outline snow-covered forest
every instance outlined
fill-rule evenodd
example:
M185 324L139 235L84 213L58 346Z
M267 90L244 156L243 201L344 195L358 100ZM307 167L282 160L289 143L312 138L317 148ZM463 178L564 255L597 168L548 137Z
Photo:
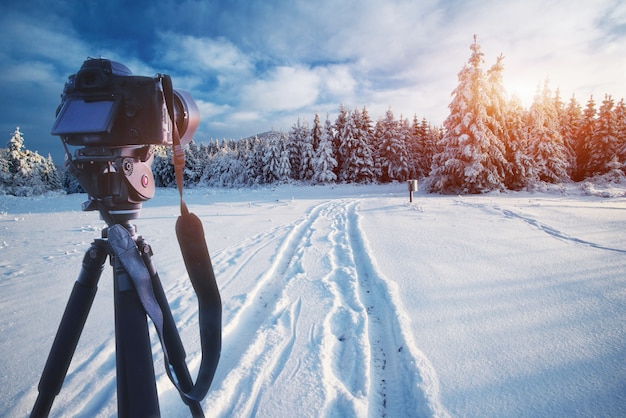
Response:
M450 112L442 126L437 126L422 118L395 117L391 108L374 123L366 107L350 109L341 104L335 121L315 115L312 123L299 119L288 132L269 132L245 139L216 140L192 142L185 149L186 159L185 182L187 186L240 187L298 181L308 184L347 183L381 183L416 178L425 179L429 192L462 194L504 190L534 189L541 185L583 180L598 175L619 182L624 176L626 157L626 103L607 94L598 104L592 95L583 107L574 96L565 101L558 90L552 91L548 82L540 83L532 104L526 110L517 97L511 97L504 87L504 57L500 55L492 66L485 69L484 55L475 37L469 59L458 74L458 85L451 95ZM51 161L25 149L22 134L17 128L6 149L0 150L0 192L11 194L35 194L64 187L67 192L78 191L80 186L66 174L57 172ZM153 170L157 186L165 187L174 186L174 174L168 147L155 147Z

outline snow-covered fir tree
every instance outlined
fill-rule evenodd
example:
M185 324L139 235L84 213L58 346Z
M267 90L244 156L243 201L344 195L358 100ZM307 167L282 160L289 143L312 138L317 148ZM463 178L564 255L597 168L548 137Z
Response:
M199 183L203 173L204 168L208 161L204 159L200 153L200 149L194 141L192 141L186 145L184 150L185 160L185 166L183 171L184 185L189 186L194 185Z
M0 153L0 157L4 160L0 165L0 169L2 173L0 176L0 189L5 193L20 196L25 196L38 195L53 190L60 190L62 186L62 181L59 173L50 157L44 158L36 152L30 151L25 147L24 138L18 126L7 144L7 149Z
M504 143L508 140L507 117L509 101L503 83L503 65L504 55L497 56L496 62L487 72L487 96L486 110L488 117L486 124L489 130Z
M393 163L393 157L392 154L396 150L391 146L397 143L396 139L397 135L397 123L395 120L392 110L388 109L384 117L379 118L376 123L374 131L375 140L374 141L376 148L375 152L376 160L376 167L378 174L378 179L383 182L388 182L393 180L392 174L390 176L390 167ZM392 159L390 160L390 155Z
M355 181L362 183L370 183L375 181L377 177L375 170L373 144L373 134L372 121L365 106L360 112L356 108L352 116L355 120L355 124L357 129L356 138L356 148L353 152L351 158L353 162L352 165L354 172Z
M506 174L507 164L502 143L490 129L490 121L487 108L490 103L489 93L490 89L482 67L484 56L474 36L474 42L470 47L472 53L468 62L458 74L459 85L452 93L453 99L450 105L450 114L444 122L445 134L442 140L442 151L434 157L430 191L448 193L481 193L493 190L506 189L503 180Z
M374 180L372 151L369 142L369 130L366 122L362 120L362 112L356 109L345 116L345 123L337 133L337 137L340 141L338 152L342 166L340 167L338 180L344 182L370 182Z
M560 118L560 130L566 149L569 166L568 173L569 178L575 179L577 168L576 150L577 138L581 128L583 118L582 109L579 103L576 99L574 95L572 95Z
M596 127L596 115L597 113L593 96L590 97L584 110L580 129L576 138L576 145L575 149L576 155L576 167L574 180L579 181L590 175L587 171L588 163L590 159L590 151L589 147L592 141Z
M308 124L299 117L297 121L293 126L288 135L288 146L291 172L291 176L296 180L304 179L305 175L310 171L310 159L312 156L312 146L310 146L310 135L308 127Z
M430 162L427 155L426 148L426 139L428 130L428 126L421 123L418 119L416 114L414 114L413 121L410 132L411 136L411 141L410 139L408 150L412 158L414 171L411 173L411 177L416 178L423 178L430 170Z
M280 156L278 166L277 177L278 181L283 182L288 182L292 178L291 157L290 150L287 145L287 134L281 134L276 136L276 140L280 147Z
M8 153L6 148L0 148L0 194L4 190L5 186L11 184L11 173L9 168Z
M350 160L352 151L356 145L356 137L358 131L355 119L353 113L345 111L342 105L342 107L335 125L336 133L335 141L338 145L337 152L337 160L340 165L339 167L338 180L344 182L348 182L353 181L353 173L350 172L352 160Z
M533 158L534 166L534 181L541 181L549 183L559 183L568 179L569 162L565 145L560 130L558 115L547 80L541 92L537 93L529 111L528 117L529 155Z
M419 178L423 178L428 176L430 172L433 158L439 151L437 144L442 136L441 131L435 127L431 126L424 116L419 123L416 116L414 116L411 132L411 146L408 147L414 162L414 177Z
M266 141L265 152L263 156L263 183L268 184L287 181L291 175L290 158L290 151L287 145L288 137L286 134L281 134L277 133L271 135Z
M414 167L415 165L410 151L411 141L411 132L409 120L404 118L401 116L397 126L397 131L398 141L401 146L401 151L400 155L395 155L399 164L395 174L395 180L400 181L405 181L409 179L411 175L415 170Z
M266 142L256 136L253 140L247 163L247 175L249 184L254 185L263 183L263 156L265 153Z
M401 181L407 180L411 171L410 162L410 154L407 146L410 135L410 131L408 121L402 120L399 122L395 120L392 110L388 109L384 118L378 120L376 126L375 132L376 142L378 149L377 155L378 161L377 165L380 171L380 181L387 182L396 180Z
M314 119L313 126L311 130L311 140L313 148L313 153L315 154L321 141L321 138L323 127L318 113L315 113Z
M304 125L305 128L302 133L303 137L301 143L301 157L299 171L299 179L302 180L307 181L311 180L314 174L313 165L313 161L315 154L313 142L312 131L306 128L306 122Z
M152 171L156 187L176 187L175 178L175 171L174 166L172 163L172 151L170 146L154 145L152 149L154 157L152 165Z
M624 100L625 99L621 99L616 106L615 110L616 124L616 133L618 137L618 162L623 167L621 168L626 174L626 104Z
M508 190L519 190L530 187L534 178L536 178L535 171L535 165L532 158L529 154L529 148L528 131L526 127L526 111L518 98L512 98L509 102L506 117L506 125L507 129L505 146L506 158L508 162L508 167L505 179L505 184Z
M313 170L314 172L312 180L314 184L325 184L335 182L337 178L335 171L337 164L333 151L333 136L332 125L327 114L325 125L321 130L319 141L313 162Z
M252 169L253 165L254 151L255 142L259 139L256 135L254 138L250 138L246 139L244 144L240 144L239 151L238 149L239 159L241 160L243 172L242 176L244 180L244 184L241 186L251 186L255 184L256 175Z
M606 95L599 109L598 117L595 124L595 128L590 141L587 145L589 160L587 161L586 172L592 175L600 175L606 173L610 170L609 164L617 157L619 148L618 127L616 115L614 111L614 100L610 95Z
M346 124L348 123L349 113L346 107L342 103L339 108L339 112L333 127L334 131L333 140L333 153L337 162L337 166L335 170L335 174L339 180L341 177L341 172L343 165L343 156L340 150L341 144L345 135Z
M504 182L506 188L506 180L511 178L511 161L507 158L509 154L508 144L515 139L511 137L517 133L511 125L514 123L511 113L512 104L504 87L503 76L504 64L503 66L504 57L502 54L497 57L496 62L487 72L488 103L486 105L487 117L486 121L487 131L493 133L490 155L500 155L504 156L504 167L499 169L499 175ZM501 164L495 159L495 165Z
M238 151L236 145L231 141L224 140L221 144L219 150L215 153L211 155L207 163L205 164L200 183L206 185L214 187L235 187L241 185L244 181L246 171L243 163L238 157Z

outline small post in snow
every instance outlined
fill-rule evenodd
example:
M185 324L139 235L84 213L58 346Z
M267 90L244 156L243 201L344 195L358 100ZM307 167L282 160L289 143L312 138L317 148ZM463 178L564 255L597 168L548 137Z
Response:
M413 201L413 192L419 191L418 190L418 180L414 179L410 179L412 180L408 180L408 188L409 192L410 202L411 204Z

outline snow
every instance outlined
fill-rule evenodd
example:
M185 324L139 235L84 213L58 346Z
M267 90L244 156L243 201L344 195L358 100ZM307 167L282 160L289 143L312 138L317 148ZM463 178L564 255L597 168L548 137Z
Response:
M329 416L427 416L515 417L528 416L626 416L626 199L623 186L571 185L555 190L469 196L446 196L415 193L411 204L405 183L388 185L282 186L254 189L194 189L184 192L187 205L202 219L223 301L223 349L213 386L202 403L207 416L310 417ZM79 211L85 195L50 194L38 197L0 197L0 417L27 416L37 396L37 385L57 327L86 250L104 226L97 213ZM64 385L53 406L52 416L116 416L116 404L112 274L107 262L92 309ZM139 233L153 246L155 262L185 345L193 376L200 360L196 302L173 232L179 208L175 189L159 189L135 222ZM161 411L167 417L188 417L188 411L165 375L160 347L153 332L152 337Z

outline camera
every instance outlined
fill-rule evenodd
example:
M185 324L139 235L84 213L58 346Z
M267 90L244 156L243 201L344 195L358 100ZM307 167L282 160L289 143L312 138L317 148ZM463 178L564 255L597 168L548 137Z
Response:
M61 137L67 144L75 146L123 147L131 145L167 145L172 143L172 125L166 106L163 85L163 76L159 75L155 77L136 76L123 64L103 58L88 58L83 64L78 72L69 77L62 95L62 102L57 111L57 115L51 133ZM183 145L190 142L199 123L199 111L189 92L174 89L172 98L176 125Z
M199 111L189 92L173 89L170 76L158 74L154 77L136 76L123 64L103 58L88 58L78 72L67 79L51 133L61 138L66 154L65 166L68 172L75 177L89 195L89 200L83 204L83 210L99 210L102 216L110 225L136 218L143 202L153 197L155 188L151 165L153 160L152 145L171 145L174 140L174 122L181 146L189 143L199 123ZM68 145L77 147L73 154L69 150Z

